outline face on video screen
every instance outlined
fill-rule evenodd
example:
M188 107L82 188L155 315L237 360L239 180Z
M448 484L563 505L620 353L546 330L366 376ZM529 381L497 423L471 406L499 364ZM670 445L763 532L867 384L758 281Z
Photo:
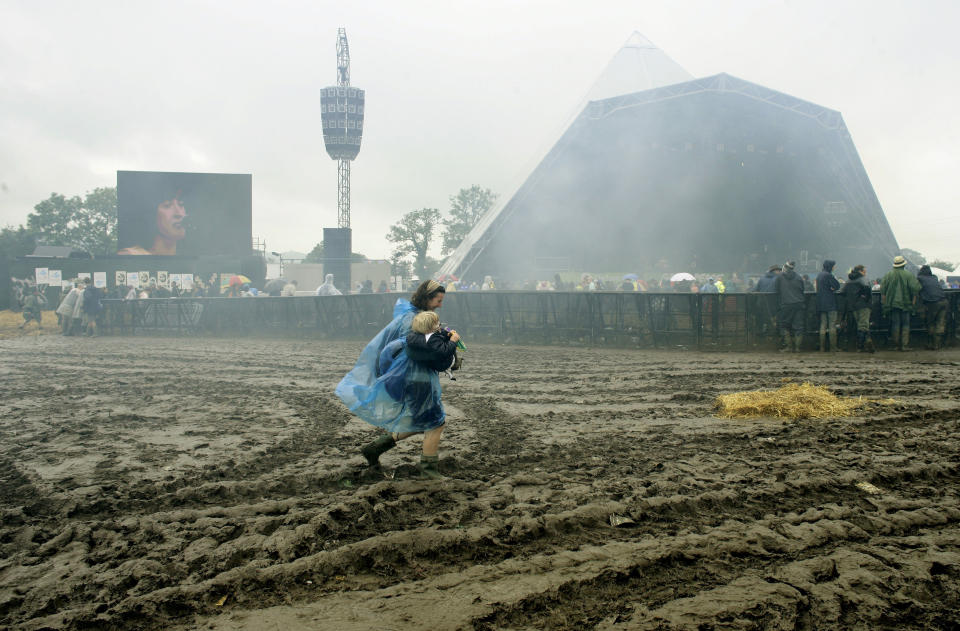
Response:
M251 238L251 175L119 171L118 176L118 255L192 256L207 255L243 255L249 253Z

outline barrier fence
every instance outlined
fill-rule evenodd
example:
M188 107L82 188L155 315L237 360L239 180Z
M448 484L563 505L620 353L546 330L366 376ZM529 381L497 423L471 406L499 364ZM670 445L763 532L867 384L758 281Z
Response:
M694 348L702 350L743 350L776 346L776 295L753 293L698 294L634 292L550 292L490 291L447 293L440 315L443 322L457 329L466 340L563 345L570 344L646 348ZM335 339L370 339L391 319L394 303L401 294L363 294L325 297L189 298L133 300L104 300L102 332L114 335L172 334L179 335L311 337ZM816 345L819 327L815 293L806 294L805 347ZM945 345L956 343L960 291L949 289ZM883 342L890 325L882 313L879 294L873 294L871 329L874 339ZM921 311L910 320L916 346L925 339L926 325ZM851 321L841 335L842 345L850 344L854 334Z

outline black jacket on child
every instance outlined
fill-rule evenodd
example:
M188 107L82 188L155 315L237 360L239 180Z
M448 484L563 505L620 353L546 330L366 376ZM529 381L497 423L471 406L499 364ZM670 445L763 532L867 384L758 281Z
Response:
M453 362L457 346L455 342L450 341L450 333L441 330L433 333L428 338L425 334L414 332L409 333L406 339L405 351L410 359L421 363L438 372L447 370Z

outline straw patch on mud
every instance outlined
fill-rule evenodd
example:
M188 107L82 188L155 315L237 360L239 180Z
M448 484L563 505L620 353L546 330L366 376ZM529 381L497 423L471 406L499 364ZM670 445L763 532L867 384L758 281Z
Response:
M24 321L21 311L0 310L0 339L56 334L59 333L56 314L51 310L42 312L43 329L38 329L37 323L33 321L26 325L25 330L19 328Z
M778 389L749 392L740 392L718 396L714 405L718 417L725 418L744 418L768 416L798 419L806 418L849 417L871 403L890 404L895 400L871 401L862 397L852 398L841 398L834 394L825 386L817 386L807 382L801 384L789 383Z

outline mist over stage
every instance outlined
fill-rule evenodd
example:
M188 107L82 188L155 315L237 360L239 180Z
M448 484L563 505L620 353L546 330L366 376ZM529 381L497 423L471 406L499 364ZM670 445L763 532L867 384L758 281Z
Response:
M511 279L548 278L554 273L573 270L597 272L618 271L763 272L770 263L798 260L802 271L818 271L821 260L832 258L844 269L862 262L876 271L888 267L899 249L840 113L725 74L591 102L492 221L470 235L448 271L473 278L488 274Z

